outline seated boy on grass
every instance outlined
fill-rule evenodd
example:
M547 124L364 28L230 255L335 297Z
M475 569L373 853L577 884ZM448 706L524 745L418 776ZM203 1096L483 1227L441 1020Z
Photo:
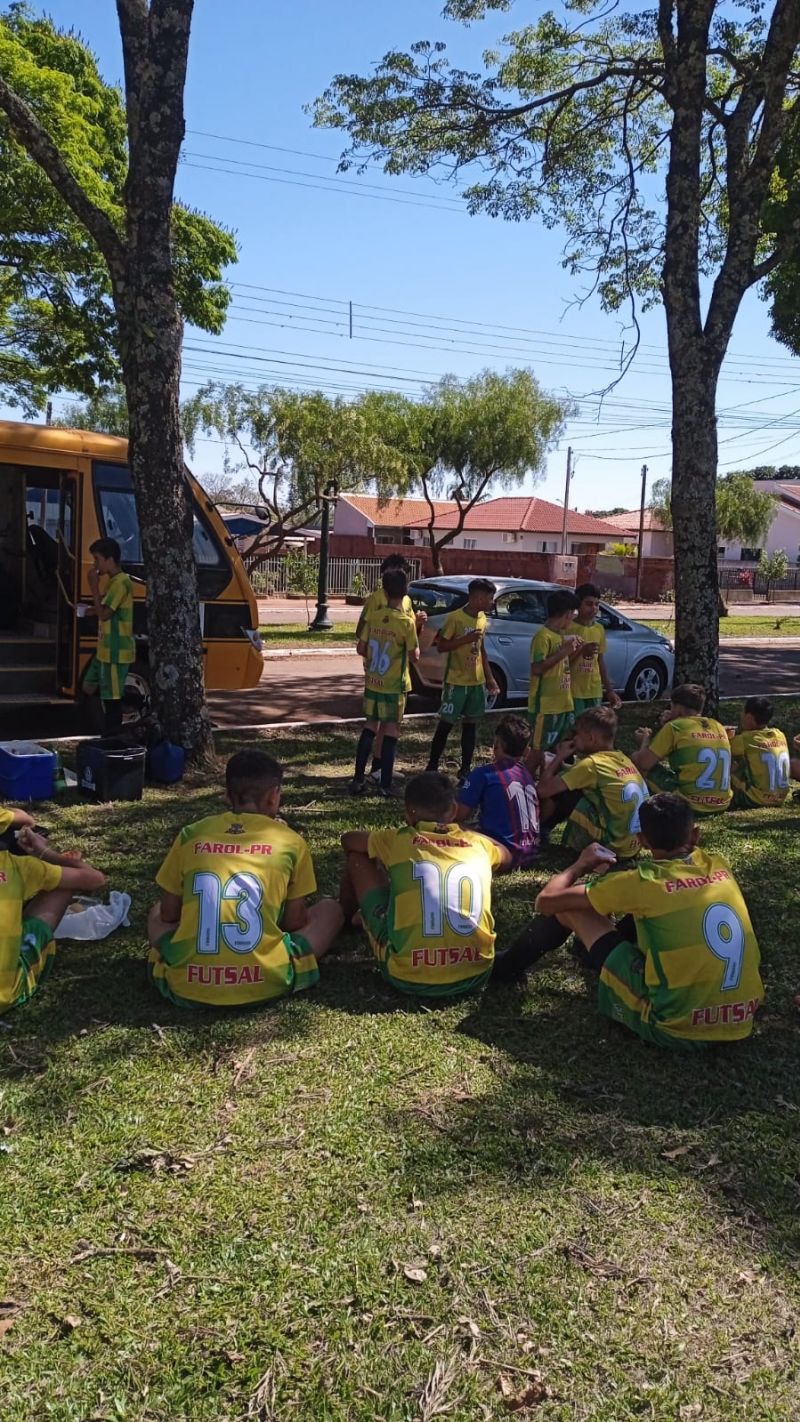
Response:
M405 825L398 829L347 832L341 837L346 859L340 895L344 918L350 923L358 912L385 979L402 992L430 997L460 994L484 986L493 964L495 934L491 906L492 872L510 866L510 852L491 840L455 823L454 785L439 772L426 772L411 779L405 787Z
M733 809L775 807L782 805L789 797L791 772L789 747L784 732L769 725L773 714L773 706L767 698L755 696L745 702L738 731L731 736Z
M644 776L651 791L673 791L686 799L696 814L711 814L726 810L731 802L731 748L727 732L718 720L703 715L706 691L698 684L684 684L673 689L668 710L654 734L642 727L635 734L640 748L632 755L633 763Z
M0 850L8 850L13 853L17 851L16 831L25 828L34 828L35 822L32 816L27 812L21 809L0 806Z
M178 834L155 879L162 892L149 917L149 975L161 994L179 1006L251 1006L313 986L319 980L318 961L328 951L343 922L338 902L326 898L309 907L305 899L317 890L311 855L304 840L277 818L284 770L270 755L258 750L237 752L227 763L225 781L229 810L190 824Z
M627 755L613 748L619 721L612 707L599 705L583 712L577 719L573 740L562 743L553 759L544 770L538 784L543 826L548 829L561 822L567 821L563 842L564 846L579 852L595 841L614 851L618 860L633 859L639 852L639 810L649 791L641 775ZM580 758L574 766L564 769L564 762L575 752Z
M626 1026L649 1043L685 1050L749 1036L764 991L759 973L760 953L746 905L729 865L720 855L698 848L698 833L690 805L681 796L662 792L641 804L641 839L653 859L626 871L608 874L614 857L600 845L590 845L570 868L552 878L536 899L537 917L495 965L499 979L520 978L543 954L560 946L573 932L586 964L600 974L598 1002L602 1014Z
M539 848L539 801L533 776L523 760L530 738L530 728L520 715L508 714L496 725L492 763L474 769L457 792L455 818L460 824L476 819L475 828L507 849L511 857L509 868L527 867L535 861Z
M67 910L74 892L99 890L105 885L105 876L75 852L61 854L50 847L46 839L35 833L30 824L24 824L17 832L17 853L0 850L0 1012L19 1005L31 997L50 970L56 951L54 932Z

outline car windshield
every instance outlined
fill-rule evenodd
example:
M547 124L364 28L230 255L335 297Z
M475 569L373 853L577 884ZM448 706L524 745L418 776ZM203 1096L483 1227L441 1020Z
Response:
M467 593L465 589L453 588L432 584L413 584L408 590L415 612L424 612L429 616L446 613L464 605L467 600Z

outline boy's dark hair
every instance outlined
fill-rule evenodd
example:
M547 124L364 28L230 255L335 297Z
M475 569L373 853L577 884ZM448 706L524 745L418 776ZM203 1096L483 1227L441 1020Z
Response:
M89 549L90 553L99 555L105 558L112 559L119 564L121 560L121 548L119 543L116 539L109 537L100 537L91 544Z
M392 553L384 558L381 563L380 568L381 575L391 571L399 571L404 572L408 578L412 572L411 565L404 555L397 553Z
M600 599L601 595L600 589L595 585L591 583L586 583L579 586L575 589L575 596L579 603L586 598Z
M651 848L665 853L685 848L689 843L694 825L694 814L688 802L676 793L662 792L642 802L640 809L640 823L642 835Z
M752 716L760 728L768 726L772 718L774 710L773 704L765 697L753 696L746 700L744 706L744 712Z
M562 615L567 612L576 610L579 606L577 596L570 590L565 588L549 593L547 600L547 612L548 618Z
M486 593L494 597L496 591L496 585L490 580L483 578L472 579L468 586L468 595L472 595L478 593Z
M580 714L575 723L576 731L582 728L599 731L608 737L612 744L616 735L618 727L618 718L614 710L610 706L600 705L588 708Z
M413 813L422 815L437 823L443 822L451 809L455 798L455 788L449 777L438 772L424 772L414 777L407 783L404 796L406 809Z
M226 765L225 776L226 790L233 806L253 797L260 797L282 783L284 772L279 762L265 752L257 750L247 750L238 752L231 756Z
M408 580L406 572L401 569L395 568L383 572L381 580L383 590L388 600L400 599L406 596L408 587Z
M517 758L522 756L530 741L531 729L527 721L518 714L510 714L503 717L495 728L495 737L500 743L504 750L510 757Z
M693 711L699 715L703 713L706 697L705 689L700 684L688 683L674 688L670 694L671 705L677 705Z

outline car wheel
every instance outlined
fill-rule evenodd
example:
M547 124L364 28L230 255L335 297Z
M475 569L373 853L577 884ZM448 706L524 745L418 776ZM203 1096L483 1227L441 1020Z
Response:
M487 710L494 709L499 709L507 704L507 680L502 670L494 664L490 664L490 669L498 687L498 692L495 698L487 696Z
M631 674L625 689L625 699L640 702L651 702L661 697L667 685L667 675L663 663L654 658L648 658L638 663Z

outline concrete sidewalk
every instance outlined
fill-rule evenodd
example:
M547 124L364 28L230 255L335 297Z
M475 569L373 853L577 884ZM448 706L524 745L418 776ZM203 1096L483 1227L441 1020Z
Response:
M307 624L306 605L303 599L263 598L258 600L259 623L263 625ZM800 603L775 603L731 604L728 621L732 621L739 617L776 619L800 616ZM635 621L674 621L674 603L639 604L623 602L617 605L617 610L624 616ZM342 600L332 600L329 604L329 618L335 624L356 624L361 610L359 606L349 606ZM308 611L311 621L315 615L316 603L310 599Z

